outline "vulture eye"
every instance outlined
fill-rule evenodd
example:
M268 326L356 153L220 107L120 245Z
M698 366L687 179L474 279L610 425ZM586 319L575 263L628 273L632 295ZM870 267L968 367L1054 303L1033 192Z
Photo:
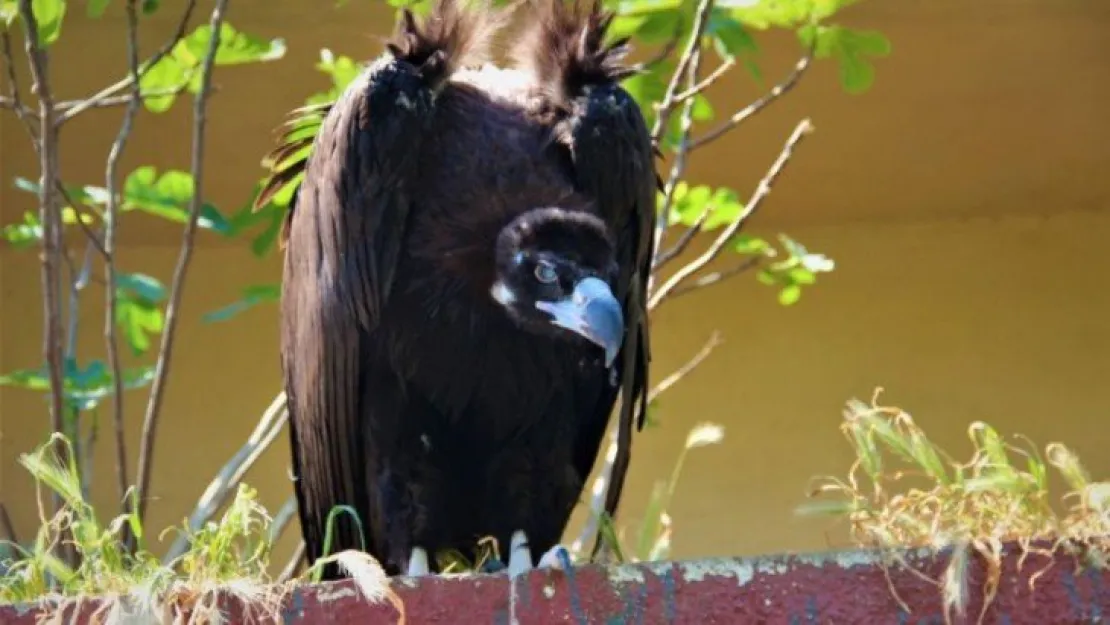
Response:
M547 261L542 261L536 264L534 272L536 279L542 283L552 283L556 281L558 277L555 267Z

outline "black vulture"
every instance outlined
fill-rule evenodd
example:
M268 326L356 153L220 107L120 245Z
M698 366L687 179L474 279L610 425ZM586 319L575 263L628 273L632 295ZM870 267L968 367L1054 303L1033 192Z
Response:
M385 51L328 106L315 139L290 137L274 151L288 155L312 141L309 155L273 173L260 199L304 173L283 226L284 271L281 298L281 363L290 416L293 470L301 525L310 563L323 556L326 519L337 505L356 511L362 528L343 513L336 516L331 552L364 547L392 575L433 573L435 552L450 548L471 555L479 538L492 535L508 551L509 574L554 564L558 543L599 452L618 394L623 397L620 418L642 422L649 355L645 298L652 254L656 177L651 137L636 102L618 83L635 70L622 63L628 41L605 41L613 16L594 1L524 0L529 10L507 69L487 62L490 39L507 23L505 11L439 0L423 21L404 10ZM337 568L328 566L324 578L340 577Z

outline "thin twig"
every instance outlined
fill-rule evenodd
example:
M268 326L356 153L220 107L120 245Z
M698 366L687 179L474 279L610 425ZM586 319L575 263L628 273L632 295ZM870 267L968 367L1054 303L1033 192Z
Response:
M43 230L42 279L44 307L44 359L48 365L51 388L50 399L51 426L55 433L64 433L66 429L63 396L63 362L60 296L61 220L58 208L55 182L58 177L57 129L54 125L53 99L48 77L48 55L39 40L37 20L32 9L32 0L19 0L19 9L24 28L27 54L33 83L32 92L39 99L39 122L38 140L40 163L40 219ZM55 450L63 464L68 458L66 446L59 440ZM56 499L55 504L59 509L62 503Z
M681 37L683 22L681 14L676 21L673 34L664 45L656 54L642 62L636 64L632 67L635 73L645 72L667 59L674 52Z
M692 31L677 65L672 75L665 92L657 108L657 115L651 131L652 144L657 146L676 103L675 96L678 91L679 85L696 50L700 50L700 42L709 21L714 0L700 0L695 16L695 20Z
M799 122L776 159L760 182L742 211L722 230L708 250L692 261L676 271L649 299L648 309L652 310L679 284L702 269L718 256L722 250L740 230L750 216L754 214L771 190L772 186L785 167L793 153L795 147L813 128L811 121L807 118Z
M688 361L661 381L650 390L648 396L648 403L652 402L683 379L704 362L708 357L723 341L719 332L715 330L708 340L698 352Z
M273 545L280 539L284 531L298 511L298 505L295 495L290 495L275 515L271 524L269 534L269 544Z
M790 75L764 95L744 108L735 113L717 127L691 142L690 149L694 150L702 147L720 138L740 124L760 111L794 87L810 65L815 50L811 47L809 51L797 62Z
M763 258L762 256L753 256L727 269L707 274L672 291L669 296L670 301L697 290L713 285L759 267Z
M18 84L14 56L12 52L10 34L6 28L0 34L0 48L4 57L9 85L10 96L6 99L8 103L8 107L12 108L30 136L33 145L37 152L39 148L39 138L32 118L34 114L32 109L23 104Z
M124 399L124 384L116 332L117 296L117 270L115 260L115 245L119 211L118 184L118 163L132 131L134 121L142 102L140 89L138 47L138 15L135 0L128 0L126 4L128 34L127 55L131 81L130 101L126 109L117 135L110 149L106 165L106 181L107 201L104 230L105 261L105 308L104 333L113 383L113 419L116 453L115 459L118 493L121 504L126 507L127 493L130 483L127 476L127 460L123 403Z
M168 376L168 369L173 351L176 325L184 282L191 258L204 189L203 180L204 170L203 166L206 120L206 104L211 83L212 67L221 36L221 29L228 0L216 0L216 5L212 12L210 22L210 41L203 61L200 88L194 100L194 122L190 171L193 179L193 194L190 199L189 218L183 233L182 245L172 279L163 332L152 386L142 428L138 467L137 513L140 520L144 517L152 464L152 455L158 418Z
M274 399L263 414L245 443L214 477L200 497L187 523L189 534L196 532L209 521L233 493L248 471L268 448L282 431L288 420L289 414L286 405L286 395L282 391ZM188 534L181 534L165 554L164 562L171 562L185 552L188 547Z
M277 580L277 584L283 584L293 579L298 569L305 560L306 550L306 543L302 540L294 551L289 561L280 574Z
M680 93L675 95L674 99L676 103L681 103L698 95L722 78L735 64L735 57L729 57L708 76L700 81L695 85Z
M653 260L652 267L653 272L657 271L667 263L681 255L703 227L716 208L716 204L712 202L708 202L695 222L679 239L674 246L657 254Z
M57 124L63 124L84 111L101 106L101 103L110 98L116 97L135 83L134 75L129 74L127 77L105 88L93 95L72 105L59 115ZM198 0L188 0L185 10L171 38L142 65L141 75L148 71L172 51L179 41L184 38ZM213 38L218 35L213 31Z
M75 219L79 227L87 237L89 245L106 259L110 256L105 249L100 237L81 218L89 214L80 208L78 203L74 201L59 178L55 183L56 190L73 210L75 215Z
M132 92L109 97L98 100L91 104L86 100L68 100L57 103L56 108L64 113L78 106L82 106L84 111L93 108L109 108L129 105L133 98ZM141 91L141 100L163 97L180 95L186 91L188 86L187 80L182 84L171 88L155 89L148 91ZM132 91L136 83L133 79L128 84Z
M663 187L663 200L656 226L654 244L654 249L660 249L666 233L670 220L675 191L685 171L690 149L690 136L693 125L693 112L695 100L691 98L685 101L680 119L680 139L668 178ZM696 84L701 61L701 47L694 50L688 65L687 81L691 89Z

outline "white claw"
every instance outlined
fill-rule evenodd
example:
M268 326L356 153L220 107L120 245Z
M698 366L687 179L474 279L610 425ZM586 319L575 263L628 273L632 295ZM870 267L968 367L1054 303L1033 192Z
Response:
M537 568L557 569L560 570L564 568L564 561L569 561L569 551L563 545L555 545L541 556Z
M510 553L508 565L508 573L510 577L517 577L527 572L533 568L530 549L529 549L526 535L523 530L517 530L512 534L510 546Z
M427 553L423 547L415 547L412 549L406 575L411 577L429 575L430 571Z

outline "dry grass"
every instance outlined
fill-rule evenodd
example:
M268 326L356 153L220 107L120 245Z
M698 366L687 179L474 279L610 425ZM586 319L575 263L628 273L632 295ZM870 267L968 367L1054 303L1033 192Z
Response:
M969 460L961 463L929 440L922 428L902 409L878 404L878 391L869 405L854 399L847 404L841 429L857 456L845 478L820 477L800 513L834 515L848 520L852 540L862 547L955 547L943 580L936 580L951 611L962 614L967 604L966 570L971 552L980 553L988 564L987 604L998 587L1002 542L1015 541L1028 550L1033 541L1048 541L1059 547L1078 547L1090 565L1106 566L1110 543L1110 482L1093 482L1075 454L1061 443L1049 443L1042 454L1032 442L1019 434L1008 441L986 423L975 421L967 430L974 449ZM1067 489L1061 496L1051 492L1050 467L1063 479Z
M77 467L57 458L55 440L68 447L69 443L59 434L31 453L22 455L19 461L37 482L41 525L32 544L23 546L3 541L11 554L0 561L0 603L43 605L44 622L61 622L91 598L98 598L97 622L222 623L226 619L220 608L221 599L235 599L247 613L243 617L252 620L278 616L286 594L296 582L276 585L268 572L271 564L271 517L257 501L256 491L242 483L222 516L191 533L187 529L169 528L186 534L188 547L183 554L165 565L147 549L145 531L135 514L123 514L103 525L81 493ZM350 572L362 592L372 601L391 600L404 617L403 607L387 585L381 566L366 554L343 551L328 558ZM55 555L55 546L68 529L79 564L71 567ZM45 516L44 488L61 496L64 506L52 517ZM131 554L121 541L124 525L137 537L139 548ZM317 576L323 561L304 573L303 578Z

